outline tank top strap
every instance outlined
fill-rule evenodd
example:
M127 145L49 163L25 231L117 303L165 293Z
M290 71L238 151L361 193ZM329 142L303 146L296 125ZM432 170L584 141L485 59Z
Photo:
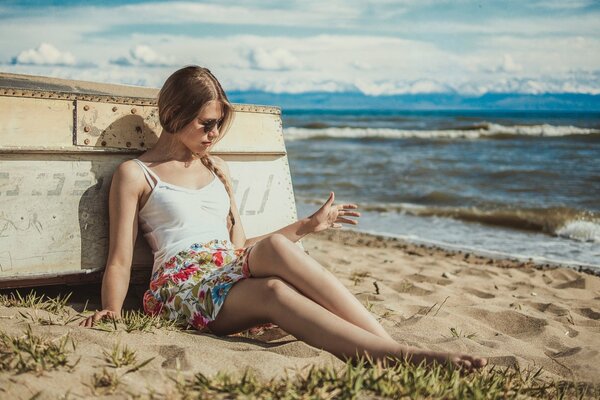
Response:
M137 159L133 159L136 163L140 165L145 175L145 176L149 183L152 189L154 189L155 185L159 182L160 182L160 178L144 164L144 163ZM151 177L155 178L156 179L156 183L153 181Z

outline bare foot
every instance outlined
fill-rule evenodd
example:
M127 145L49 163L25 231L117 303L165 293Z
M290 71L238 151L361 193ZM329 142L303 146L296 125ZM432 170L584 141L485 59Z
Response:
M403 347L402 353L405 358L413 364L417 365L424 361L426 365L430 365L435 362L442 364L449 364L460 369L461 371L468 372L484 367L487 363L487 359L482 357L476 357L465 354L429 351L408 347Z

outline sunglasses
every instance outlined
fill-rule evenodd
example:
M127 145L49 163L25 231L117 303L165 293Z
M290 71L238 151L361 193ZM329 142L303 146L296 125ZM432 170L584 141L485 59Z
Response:
M214 119L210 119L203 121L199 119L199 121L204 128L204 133L209 133L214 130L215 126L216 127L220 129L222 125L224 118L222 118L218 120Z

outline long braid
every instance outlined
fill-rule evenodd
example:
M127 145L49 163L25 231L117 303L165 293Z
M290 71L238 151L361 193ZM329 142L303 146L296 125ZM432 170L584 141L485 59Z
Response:
M219 178L224 185L229 196L230 200L231 205L233 195L232 190L225 176L222 172L210 159L208 155L205 155L200 158L201 162ZM229 215L228 215L231 226L229 229L230 235L235 224L235 220L233 215L231 206L230 205Z

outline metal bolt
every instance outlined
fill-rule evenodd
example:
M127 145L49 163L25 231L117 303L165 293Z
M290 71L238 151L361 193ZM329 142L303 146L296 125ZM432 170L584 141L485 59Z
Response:
M136 114L137 111L136 108L132 108L131 111L132 114Z
M90 141L90 140L86 138L84 141L84 144L88 145Z
M140 126L136 126L136 132L140 133L141 131L142 133L142 127Z
M126 142L126 146L129 147L131 147L131 142Z
M140 142L140 146L143 147L144 147L145 143L144 142Z
M89 132L90 131L90 127L89 126L85 126L84 128L84 132Z
M113 112L116 112L117 111L117 107L115 105L112 109Z
M102 141L101 144L102 146L106 146L107 142L106 144L106 141Z
M83 107L84 111L88 111L89 110L89 106L87 105L86 105Z

